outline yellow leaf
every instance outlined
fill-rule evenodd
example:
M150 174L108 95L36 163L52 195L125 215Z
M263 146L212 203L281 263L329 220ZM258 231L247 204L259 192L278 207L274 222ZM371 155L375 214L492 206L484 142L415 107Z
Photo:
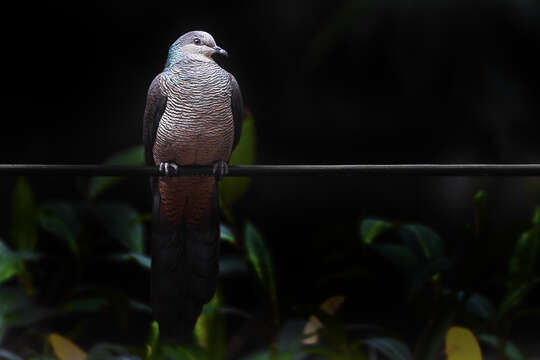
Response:
M303 334L306 336L312 334L312 335L302 340L302 344L316 344L319 340L318 336L315 332L324 327L320 320L315 315L311 315L308 320L304 327ZM337 312L344 302L346 298L345 296L334 296L325 300L320 306L321 310L329 315L333 315Z
M329 298L323 302L320 306L320 309L330 315L335 315L335 314L340 307L341 307L345 300L345 296L334 296L330 298Z
M315 332L321 328L323 327L323 325L317 317L313 315L311 315L308 320L304 328L303 333L306 336L310 334L314 334L304 339L303 338L302 343L307 345L312 344L316 344L318 341L318 336Z
M468 329L463 327L453 326L447 331L445 339L445 350L448 360L482 360L481 350L477 340L473 333Z
M48 340L51 345L56 356L61 360L87 360L87 354L75 344L68 339L56 333L48 334Z

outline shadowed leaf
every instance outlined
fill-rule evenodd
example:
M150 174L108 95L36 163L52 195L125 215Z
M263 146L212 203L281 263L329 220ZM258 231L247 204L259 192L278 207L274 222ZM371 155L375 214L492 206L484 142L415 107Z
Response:
M421 249L424 255L427 259L439 257L443 255L443 244L441 238L432 230L430 228L423 225L414 225L410 224L401 226L400 233L404 239L408 239L413 238L417 242Z
M422 346L415 351L415 359L424 360L429 360L437 358L442 351L446 333L454 321L455 315L455 311L451 311L445 313L438 318L436 322L427 326L422 337Z
M239 143L231 155L229 162L230 165L247 165L255 163L256 135L254 117L250 114L243 119L242 128L242 132ZM251 178L247 177L237 178L226 177L219 182L219 190L220 204L226 215L226 216L230 217L230 212L232 207L241 196L247 191Z
M149 270L151 267L151 258L148 256L144 254L136 253L129 253L125 254L113 255L109 258L115 261L134 261L139 265L144 268Z
M140 360L139 356L130 355L128 350L125 346L115 344L107 343L100 343L93 346L88 352L88 358L91 360L98 360L102 359L107 360Z
M194 334L198 344L207 351L208 358L218 360L225 359L226 355L226 346L225 325L223 316L219 310L220 306L220 297L219 292L217 292L208 304L204 305L202 314L199 317L195 325Z
M9 328L12 325L14 316L18 312L20 312L31 305L30 299L26 293L22 289L6 288L2 288L0 291L0 343L2 343L2 339L5 333Z
M521 353L519 349L512 343L508 341L504 341L504 354L508 360L525 360L525 357ZM495 335L483 334L478 335L478 340L482 343L487 344L499 350L501 346L500 338L499 340Z
M144 162L144 149L142 145L124 150L117 153L105 160L103 164L110 165L142 165ZM92 177L89 182L88 187L88 195L90 199L94 199L103 192L124 179L124 177L119 177L111 176L109 177Z
M38 217L41 227L46 231L65 241L74 254L79 255L79 248L76 239L80 231L80 222L73 204L63 203L49 203L41 207Z
M366 219L360 222L359 228L359 232L363 242L368 245L372 244L375 239L381 234L387 230L392 228L393 224L389 222L383 220L373 219Z
M479 317L484 319L488 319L495 315L496 309L489 299L482 295L476 293L471 295L467 301L466 305L466 309Z
M398 360L412 360L413 357L408 347L403 343L395 339L387 337L377 337L364 340L363 341L366 345L374 349L385 356L389 359Z
M242 258L234 256L221 256L219 262L219 275L223 277L224 276L228 276L240 273L243 273L247 271L247 267L245 262Z
M13 251L8 248L0 238L0 284L8 280L19 273L21 271L23 264L22 262L26 260L34 260L38 259L38 255L32 252L28 251Z
M64 313L62 314L67 314L75 312L94 312L98 311L102 309L108 305L108 303L105 299L101 298L87 298L85 299L80 299L74 300L64 304L60 307L59 312Z
M37 209L31 189L25 177L21 177L17 179L12 196L11 226L10 233L11 241L18 249L31 251L35 249L38 234L37 231Z
M536 210L533 216L531 229L523 233L516 243L513 256L512 257L509 264L509 273L517 279L518 281L524 279L529 279L535 272L538 260L540 249L540 207L536 209Z
M514 308L517 307L529 292L540 283L540 277L535 279L528 282L524 283L516 289L508 293L503 300L499 307L498 314L499 318L505 315L509 311Z
M226 225L222 224L220 226L220 238L225 241L234 245L236 245L236 240L233 233L232 232Z
M160 348L166 360L199 360L210 359L205 351L201 349L196 349L183 346L175 345L164 345Z
M259 232L251 223L247 223L245 229L245 244L248 260L253 267L261 284L268 292L274 302L276 301L276 285L274 275L273 263L268 249L266 243Z
M23 358L13 353L6 350L0 349L0 359L9 360L23 360Z
M133 299L129 299L128 302L129 307L134 310L137 311L145 312L146 313L151 314L152 310L150 306L144 303L137 301Z
M407 247L403 245L389 244L373 244L371 247L374 251L378 253L392 263L392 264L406 275L411 273L418 265L418 260L415 254L412 250Z
M438 258L431 259L426 263L422 265L409 274L409 292L411 296L417 291L421 289L424 285L430 282L439 278L441 272L449 270L452 266L450 260L445 257L436 257Z
M140 215L131 206L123 204L98 204L93 206L92 211L96 218L110 237L116 240L132 253L144 253L143 231L141 223L136 222Z

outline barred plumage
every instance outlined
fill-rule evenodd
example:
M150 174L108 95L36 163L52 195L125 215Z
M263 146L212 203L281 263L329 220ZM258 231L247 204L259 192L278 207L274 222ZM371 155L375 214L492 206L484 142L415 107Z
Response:
M217 161L227 162L240 134L242 107L242 99L235 78L210 59L215 52L226 53L216 46L212 36L203 32L190 32L179 38L171 47L164 71L155 78L149 89L145 113L143 134L145 146L145 157L147 164L174 163L181 165L210 165ZM153 197L152 280L152 301L153 317L160 323L160 332L166 339L187 340L204 303L208 302L215 292L218 270L219 242L218 191L216 179L208 177L163 177L151 179Z

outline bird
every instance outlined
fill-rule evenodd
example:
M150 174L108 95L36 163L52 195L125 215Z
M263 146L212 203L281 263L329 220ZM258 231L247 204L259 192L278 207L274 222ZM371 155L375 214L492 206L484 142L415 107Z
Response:
M216 63L214 56L228 56L227 51L217 46L213 36L204 31L190 31L179 37L170 47L163 71L156 76L149 86L143 120L143 137L145 161L147 165L158 166L163 175L151 177L150 186L152 194L151 279L151 303L153 319L158 322L161 338L185 342L191 339L196 321L202 310L203 305L211 300L216 290L220 244L220 235L218 197L218 182L228 171L227 163L240 138L243 109L242 95L236 78ZM176 176L181 165L206 165L212 167L214 176Z

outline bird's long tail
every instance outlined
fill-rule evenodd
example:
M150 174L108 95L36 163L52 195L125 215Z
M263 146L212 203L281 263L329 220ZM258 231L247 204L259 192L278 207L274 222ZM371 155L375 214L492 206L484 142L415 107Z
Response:
M154 319L158 321L160 328L160 336L166 339L178 341L188 341L191 337L196 321L202 310L202 306L211 300L215 292L218 272L219 250L219 220L217 195L217 185L214 184L210 207L199 219L198 224L191 224L185 221L175 224L159 209L163 204L159 189L153 186L154 195L151 285L151 300ZM185 199L183 206L189 206L189 199ZM153 185L157 185L157 181Z

